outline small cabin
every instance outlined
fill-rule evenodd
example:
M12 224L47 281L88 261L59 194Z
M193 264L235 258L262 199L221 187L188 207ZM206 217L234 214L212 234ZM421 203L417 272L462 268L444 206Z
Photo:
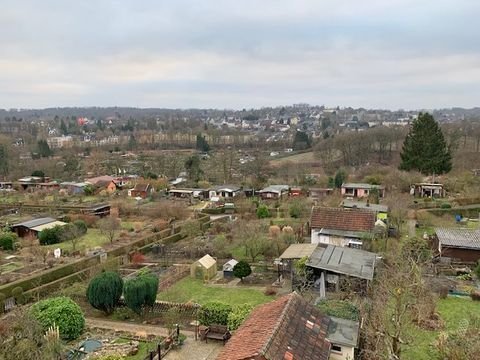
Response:
M217 272L217 263L216 259L207 254L195 262L191 266L191 277L205 281L208 281L216 277Z
M231 259L223 265L223 274L224 278L234 278L233 269L238 262L237 260L233 259Z

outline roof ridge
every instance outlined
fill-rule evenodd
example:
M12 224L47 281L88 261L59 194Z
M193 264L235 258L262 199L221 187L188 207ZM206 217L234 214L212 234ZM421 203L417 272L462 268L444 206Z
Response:
M265 354L272 342L274 337L277 333L280 327L280 324L284 321L285 315L288 309L291 305L292 301L295 296L299 296L298 295L295 291L287 295L289 298L286 305L284 307L271 333L271 334L265 343L262 347L260 351L260 354ZM281 298L277 300L277 301L281 300Z

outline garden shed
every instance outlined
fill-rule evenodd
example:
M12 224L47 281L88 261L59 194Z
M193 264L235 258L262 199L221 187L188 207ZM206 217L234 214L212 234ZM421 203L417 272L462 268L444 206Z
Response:
M233 269L238 262L237 260L233 259L231 259L223 265L223 274L225 278L230 278L234 277L233 273Z
M207 254L200 259L194 262L191 266L191 276L194 278L201 279L205 281L211 280L216 276L217 272L217 262L214 258Z

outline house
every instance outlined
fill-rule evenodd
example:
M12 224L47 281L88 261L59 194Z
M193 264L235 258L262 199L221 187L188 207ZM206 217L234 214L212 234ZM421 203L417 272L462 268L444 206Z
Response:
M133 189L129 189L128 192L128 196L136 198L137 197L144 199L151 195L154 191L154 188L149 184L137 184Z
M241 188L237 186L233 185L220 185L209 189L209 198L215 197L232 198L240 195L241 193Z
M454 228L449 229L445 228L436 228L435 231L436 236L435 243L441 258L446 258L450 260L465 262L472 262L476 263L480 258L480 229Z
M345 278L356 279L357 287L360 291L366 290L369 281L373 280L377 254L359 249L329 245L326 247L318 246L309 258L306 265L313 270L313 274L315 279L315 287L320 289L320 298L325 298L325 292L329 289L336 291L340 290L341 283Z
M209 194L208 190L202 189L196 189L185 188L181 189L171 189L166 192L172 197L179 198L188 198L186 199L193 198L204 199L208 199Z
M388 213L389 209L388 206L379 204L371 204L368 200L367 202L363 202L345 199L342 203L342 207L348 209L359 209L373 211L376 215L377 220L386 221L388 217Z
M234 277L233 273L233 269L238 262L237 260L233 259L231 259L223 265L223 272L224 278L230 278Z
M30 190L33 188L37 187L38 184L51 181L50 180L50 178L46 177L30 176L29 176L18 179L18 187L22 190Z
M332 188L310 188L309 191L309 197L315 200L316 199L320 199L332 194L334 191L334 189Z
M111 176L105 175L107 176L100 176L92 178L87 179L86 178L85 183L89 184L100 190L104 190L108 193L112 193L116 191L117 187L114 181L114 178Z
M216 360L245 360L249 359L262 360L294 360L298 359L319 360L329 360L331 345L327 338L328 329L331 321L329 317L325 315L317 308L310 304L295 292L271 302L261 305L254 309L242 325L238 328L219 354Z
M268 199L280 199L287 195L288 195L289 190L289 186L287 185L272 185L263 189L258 192L261 198L265 200Z
M435 183L417 183L412 185L410 190L410 194L417 197L440 197L442 198L446 196L446 192L443 184Z
M294 187L289 190L289 195L293 197L297 197L302 195L303 193L301 188L297 187Z
M194 262L191 266L191 277L204 280L204 281L208 281L214 278L217 274L217 262L214 258L207 254L200 259Z
M72 195L83 195L85 192L85 188L90 185L84 182L63 182L61 183L60 184L60 188L65 190L67 192Z
M320 243L359 248L363 245L362 239L366 236L370 236L375 228L376 216L374 212L366 210L356 209L335 208L325 207L313 207L310 221L311 233L311 243L316 245Z
M45 217L43 218L39 218L19 223L15 224L11 226L11 230L16 233L20 237L24 237L31 236L38 237L38 233L43 230L52 228L56 226L63 226L67 224L50 217Z
M330 316L330 322L327 334L327 338L332 344L329 360L351 360L355 359L356 351L359 345L359 322L341 318Z
M346 197L359 198L367 197L374 191L378 192L379 199L385 197L385 187L381 185L373 185L365 183L343 183L341 189L341 194Z
M13 182L7 182L3 181L1 182L0 183L0 191L12 191L13 189Z

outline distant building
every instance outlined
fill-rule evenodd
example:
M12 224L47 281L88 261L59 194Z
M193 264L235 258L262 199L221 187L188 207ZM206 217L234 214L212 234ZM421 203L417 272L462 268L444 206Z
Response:
M205 280L203 281L208 281L214 278L217 274L217 262L214 258L207 254L198 260L194 262L191 266L191 277L198 279Z
M241 187L233 185L218 185L220 186L216 186L209 189L209 196L210 198L214 197L231 198L239 196L242 192Z
M62 136L60 137L53 137L47 138L47 142L50 148L54 149L65 148L69 148L73 147L74 144L72 136Z
M368 202L363 202L345 199L342 203L342 208L353 209L357 209L368 210L373 212L377 215L377 220L381 220L383 221L387 220L388 216L388 212L389 210L388 206L379 204L372 204Z
M346 197L359 198L368 197L373 191L377 191L380 198L383 198L385 195L385 187L381 185L374 185L363 183L343 183L341 189L341 194Z
M435 183L416 183L411 187L410 194L419 197L437 197L442 198L446 196L446 192L443 184Z
M445 228L435 228L436 244L440 257L455 261L468 262L477 263L480 259L480 229L453 228L449 229Z
M288 196L289 189L289 185L272 185L263 189L258 192L261 198L264 199L280 199L284 197L284 196Z
M223 274L225 278L234 278L233 269L238 262L237 260L233 259L231 259L223 265Z
M139 197L143 199L147 198L149 196L154 192L154 188L149 184L137 184L133 189L129 189L128 192L128 196L133 197Z
M19 223L15 224L11 226L11 230L16 233L20 237L24 237L31 236L38 237L38 233L43 230L52 228L56 226L63 226L67 224L50 217L45 217L43 218L39 218Z

